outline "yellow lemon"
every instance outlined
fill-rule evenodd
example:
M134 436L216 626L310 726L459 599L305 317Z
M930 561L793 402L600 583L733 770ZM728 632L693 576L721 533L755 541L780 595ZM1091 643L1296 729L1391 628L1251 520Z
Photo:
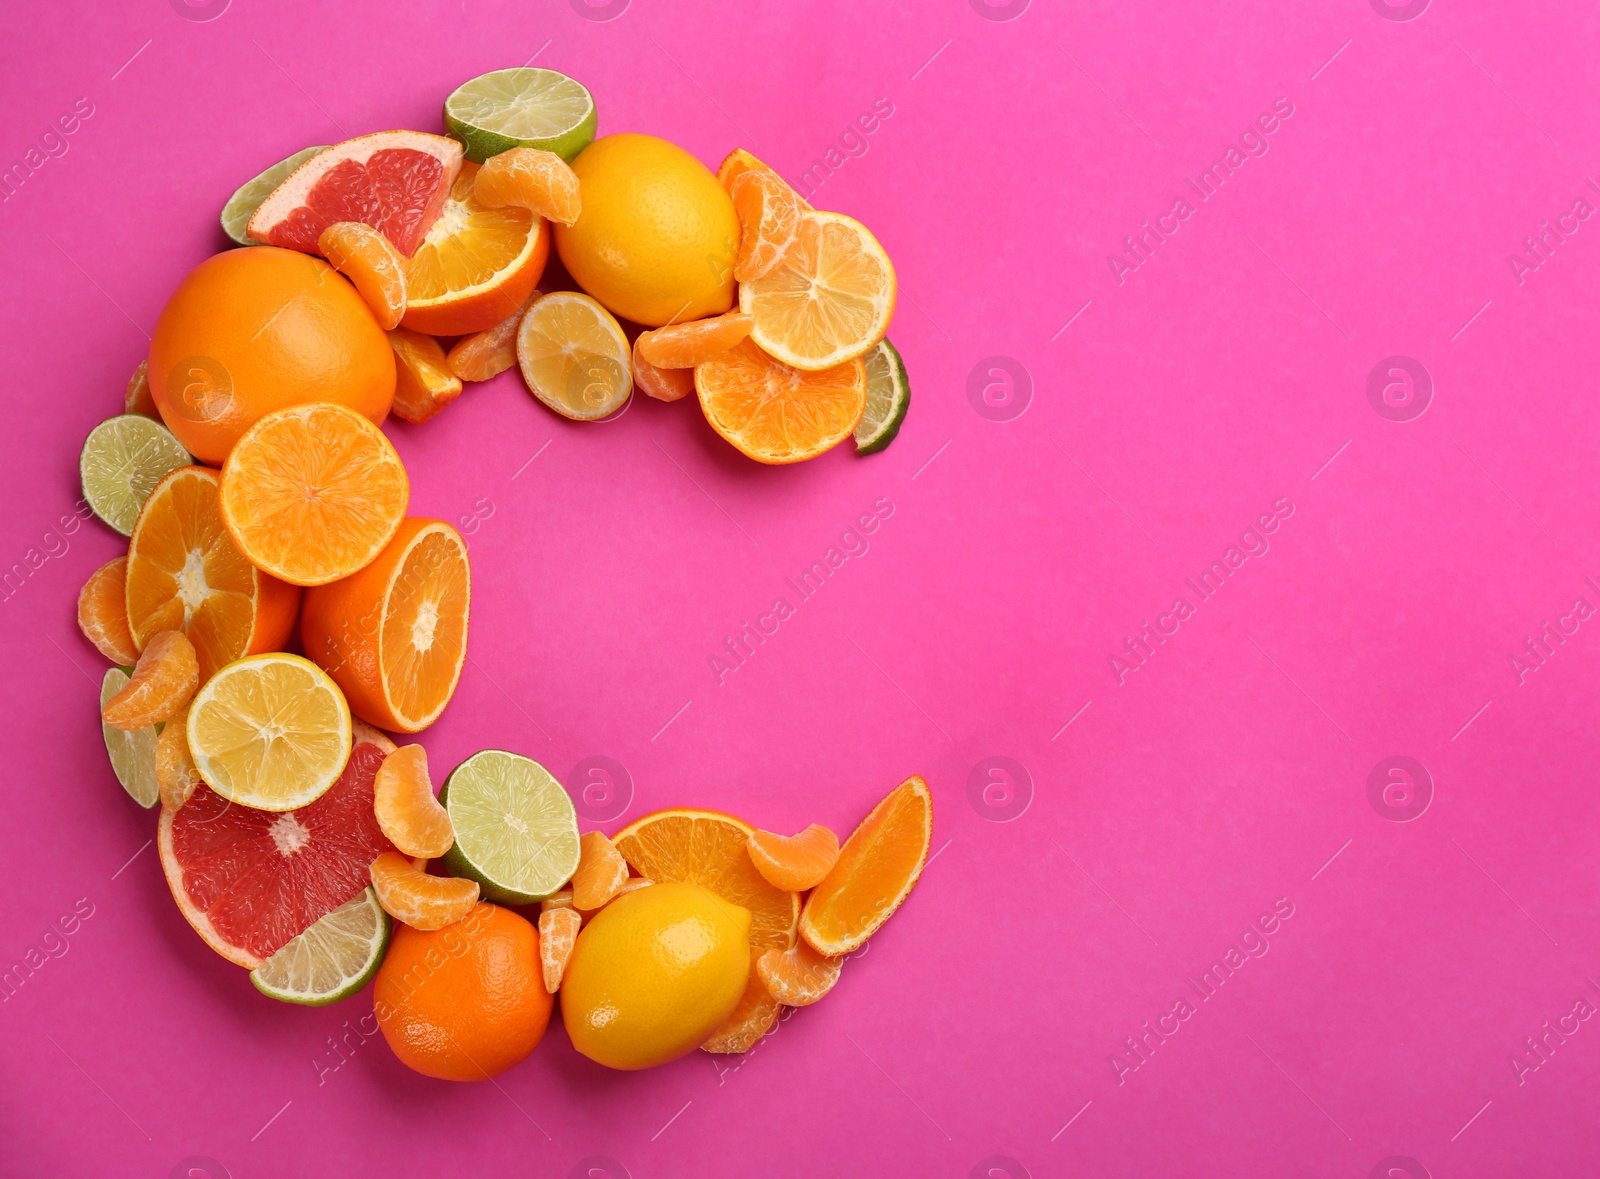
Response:
M617 134L596 139L571 164L580 184L581 212L575 224L555 226L555 244L561 260L578 284L614 314L652 328L730 311L736 297L733 271L740 231L732 201L712 172L693 156L666 140L642 134Z
M602 909L579 933L561 984L561 1011L569 1039L579 1052L608 1067L633 1071L665 1063L695 1049L726 1021L744 992L751 967L749 910L726 902L705 888L689 883L661 883L625 894Z

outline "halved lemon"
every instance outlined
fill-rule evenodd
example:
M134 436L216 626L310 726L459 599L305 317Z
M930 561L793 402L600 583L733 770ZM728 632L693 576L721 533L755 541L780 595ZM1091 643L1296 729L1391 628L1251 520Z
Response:
M524 378L533 394L554 411L575 420L594 420L611 414L626 402L632 390L631 349L618 321L592 297L572 292L557 292L540 297L526 312L517 333L517 354Z
M716 431L747 456L767 464L784 464L814 458L850 436L863 417L867 395L866 369L859 358L819 372L802 371L773 359L767 352L748 339L694 369L694 380L704 416Z
M751 338L774 357L800 370L814 371L830 368L866 354L885 336L896 304L897 286L892 263L873 235L858 222L837 212L803 212L794 237L773 270L740 286L740 310L753 318Z
M250 656L225 666L198 692L189 710L187 725L191 755L202 778L216 793L233 802L265 811L289 811L312 803L335 783L344 769L352 748L352 722L346 699L330 677L309 660L293 654L275 653Z

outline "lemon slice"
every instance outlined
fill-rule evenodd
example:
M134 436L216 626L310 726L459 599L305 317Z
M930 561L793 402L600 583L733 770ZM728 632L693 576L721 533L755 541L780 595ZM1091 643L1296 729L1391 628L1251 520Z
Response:
M143 807L150 808L160 799L155 769L155 750L160 724L133 731L126 731L102 722L103 735L108 755L116 777L129 795ZM131 676L122 667L112 667L105 672L100 695L101 708L128 684Z
M595 420L613 413L627 401L632 389L631 348L617 320L593 298L578 293L557 292L540 297L525 313L517 333L517 353L524 379L535 396L556 412L575 420Z
M825 370L865 355L884 337L895 307L897 288L892 262L872 234L856 220L834 212L803 212L795 236L776 268L762 277L740 284L740 310L753 317L752 340L776 359L803 371Z
M180 443L162 423L139 414L124 414L103 421L89 433L80 455L80 474L84 497L96 515L122 535L131 536L136 519L151 491L168 473L193 461Z
M274 653L248 657L224 666L196 695L188 716L188 738L195 765L204 781L225 799L260 810L285 811L303 807L321 796L342 774L352 746L352 722L346 699L330 677L309 660L292 654Z

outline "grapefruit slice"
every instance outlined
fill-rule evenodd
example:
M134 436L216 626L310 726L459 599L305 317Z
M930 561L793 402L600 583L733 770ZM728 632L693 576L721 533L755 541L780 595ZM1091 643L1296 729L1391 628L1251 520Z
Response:
M341 220L364 223L381 232L405 257L411 257L439 216L463 162L463 146L453 138L399 129L360 136L329 148L301 164L262 202L248 222L247 236L264 243L316 255L321 232Z
M157 842L165 876L180 911L208 945L229 960L252 971L328 913L362 895L369 884L369 865L392 846L379 828L374 810L374 780L386 754L376 743L357 743L339 780L316 801L298 810L274 813L232 804L201 783L182 807L163 806Z

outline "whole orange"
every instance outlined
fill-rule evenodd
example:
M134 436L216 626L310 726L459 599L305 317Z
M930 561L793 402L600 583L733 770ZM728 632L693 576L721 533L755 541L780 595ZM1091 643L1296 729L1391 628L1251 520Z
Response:
M231 250L200 263L179 285L163 309L151 342L147 374L152 396L163 420L189 452L203 463L218 467L243 432L268 412L314 401L339 402L380 424L389 412L395 388L395 360L386 335L355 288L322 260L300 252L259 245Z
M386 956L376 976L373 1007L384 1037L398 1058L415 1071L441 1080L475 1081L495 1076L524 1060L542 1040L555 1001L543 986L537 929L521 916L491 904L480 902L464 920L435 931L423 931L398 923Z

